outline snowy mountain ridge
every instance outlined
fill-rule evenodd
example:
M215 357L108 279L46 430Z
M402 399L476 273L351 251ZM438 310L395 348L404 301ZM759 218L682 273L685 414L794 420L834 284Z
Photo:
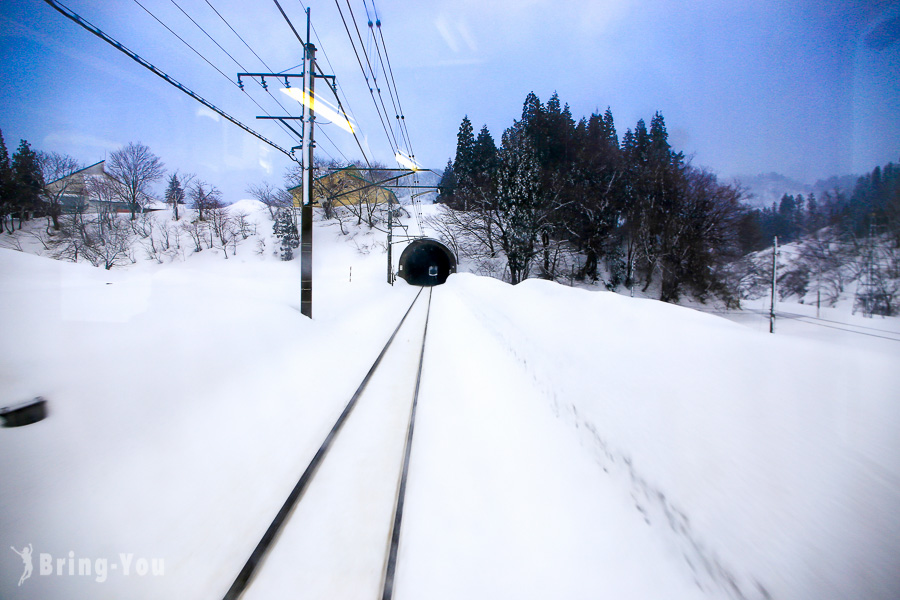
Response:
M739 185L747 190L748 196L744 198L744 203L754 208L771 208L773 204L777 205L785 194L795 196L799 194L806 196L813 192L820 199L824 197L826 193L833 194L839 189L845 196L849 196L858 179L858 175L833 176L823 180L818 180L812 184L801 182L774 172L763 174L738 176L734 178Z

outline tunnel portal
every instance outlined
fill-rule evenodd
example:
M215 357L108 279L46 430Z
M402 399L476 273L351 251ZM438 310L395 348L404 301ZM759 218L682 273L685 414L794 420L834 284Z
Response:
M414 240L408 245L401 254L399 261L399 276L405 279L409 284L419 286L430 286L443 284L451 273L455 273L457 267L456 260L452 252L443 244L436 240L428 238Z

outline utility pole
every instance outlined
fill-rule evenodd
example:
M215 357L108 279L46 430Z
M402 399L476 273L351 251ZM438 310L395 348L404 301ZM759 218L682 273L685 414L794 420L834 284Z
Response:
M315 76L315 55L316 49L307 36L307 41L305 55L307 63L305 71L306 75L304 81L308 90L309 106L309 112L304 139L306 145L307 155L303 194L303 204L301 210L301 230L300 234L301 252L301 314L312 319L312 287L313 231L312 223L313 211L314 148L315 100L314 90ZM309 8L307 8L308 26L309 28Z
M387 239L387 281L390 285L394 284L392 264L392 240L393 218L393 208L391 207L390 198L388 198L388 216Z
M871 318L876 308L875 303L874 264L874 250L875 232L874 215L869 215L869 228L867 244L866 263L866 284L864 289L865 307L865 317Z
M773 245L772 280L771 305L770 306L770 333L774 333L775 319L776 283L777 285L777 265L778 243L777 236L775 236Z
M269 73L238 73L238 85L243 89L242 77L258 78L263 87L267 90L265 78L270 78L284 81L285 91L303 106L302 116L274 116L256 117L260 119L278 120L300 139L302 145L292 148L290 153L292 157L294 149L300 149L300 158L298 162L302 172L301 197L299 204L295 199L294 208L300 210L301 280L301 313L307 317L312 318L313 203L314 171L315 78L331 79L332 88L335 89L335 75L316 74L315 46L310 41L311 27L310 8L306 8L307 36L305 43L284 12L281 13L304 48L303 63L303 74ZM290 86L290 78L302 77L303 89L299 97ZM295 130L288 121L299 121L303 124L302 131ZM281 9L276 0L276 5Z

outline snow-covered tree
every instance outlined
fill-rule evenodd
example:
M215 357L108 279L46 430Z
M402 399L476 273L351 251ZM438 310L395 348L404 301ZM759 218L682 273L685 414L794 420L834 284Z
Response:
M273 227L273 232L280 241L281 257L283 261L289 261L294 259L293 251L300 246L298 231L290 209L283 208L278 210Z

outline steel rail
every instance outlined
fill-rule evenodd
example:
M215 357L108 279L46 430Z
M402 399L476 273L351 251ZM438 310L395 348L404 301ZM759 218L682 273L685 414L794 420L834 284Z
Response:
M382 600L392 600L396 568L398 556L401 527L409 468L417 407L424 357L433 288L429 288L428 305L419 358L415 387L408 425L404 451L404 455L394 512L393 522L383 578L382 591Z
M391 345L422 293L421 288L415 298L357 389L347 404L295 486L225 595L223 600L238 600L249 585L293 510L303 495L334 441Z

